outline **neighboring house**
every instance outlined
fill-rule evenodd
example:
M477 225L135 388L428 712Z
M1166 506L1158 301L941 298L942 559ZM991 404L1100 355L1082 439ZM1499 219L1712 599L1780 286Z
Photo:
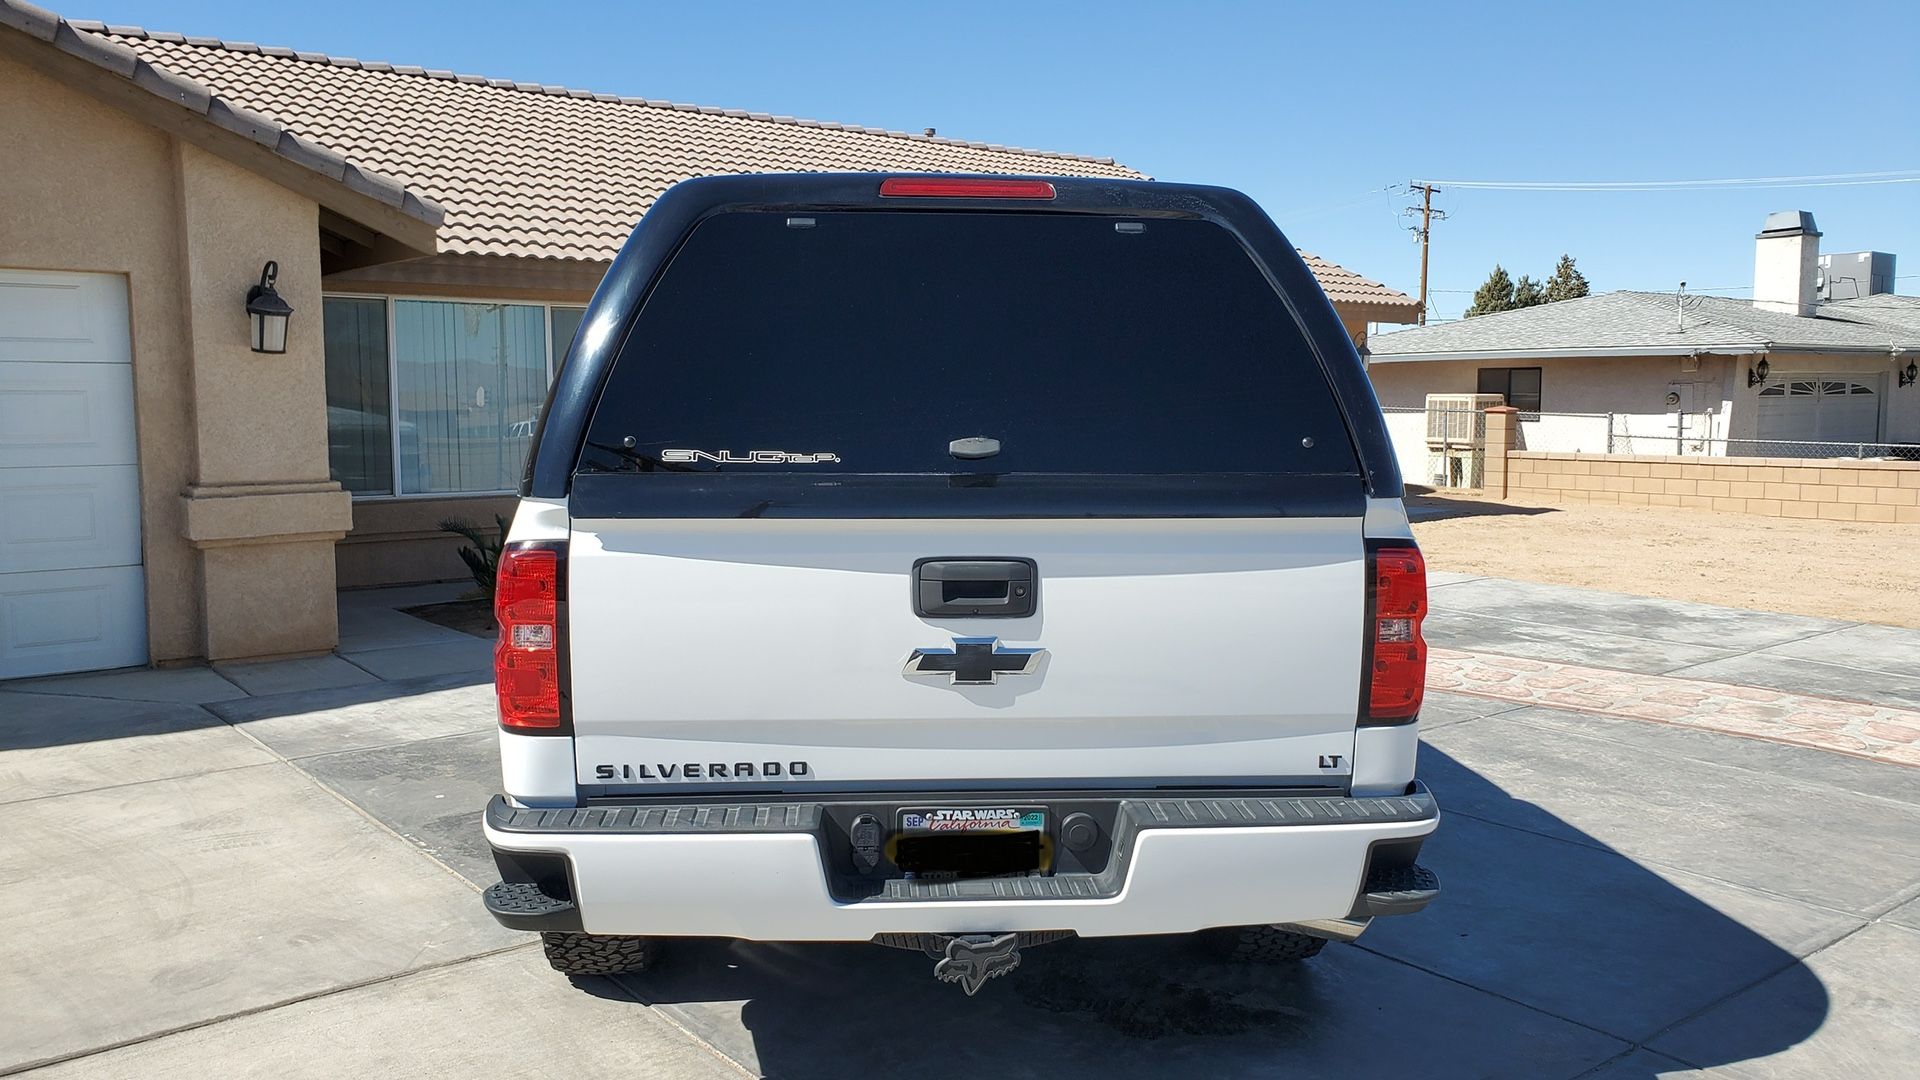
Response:
M19 0L0 0L0 136L6 183L0 190L0 638L0 677L198 658L225 659L324 651L337 641L334 587L458 578L457 542L435 530L449 516L484 524L507 509L549 378L607 264L650 203L673 182L702 174L777 170L930 171L1145 177L1109 160L573 90L62 19ZM1313 266L1357 341L1370 321L1411 321L1417 309L1405 296L1316 259ZM245 301L269 260L278 264L277 291L294 309L284 355L251 351Z
M1384 407L1421 409L1428 394L1498 393L1524 412L1611 414L1615 451L1801 456L1899 453L1881 444L1920 444L1920 386L1911 385L1910 365L1920 358L1920 297L1868 292L1892 288L1890 269L1861 284L1840 276L1839 255L1820 260L1812 214L1797 211L1770 215L1757 241L1753 300L1671 293L1613 292L1375 336L1369 343L1369 372ZM1536 449L1608 451L1605 418L1585 428L1601 445L1541 445ZM1833 442L1834 448L1782 446L1789 442ZM1823 301L1822 291L1863 296ZM1891 256L1875 255L1878 266L1891 267ZM1403 461L1422 452L1403 450Z

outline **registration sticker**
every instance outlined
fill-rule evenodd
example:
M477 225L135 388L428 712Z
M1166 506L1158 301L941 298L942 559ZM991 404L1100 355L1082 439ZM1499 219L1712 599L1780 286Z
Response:
M1018 807L962 807L958 808L931 808L902 810L901 825L903 829L933 832L998 832L1044 830L1046 817L1044 810Z

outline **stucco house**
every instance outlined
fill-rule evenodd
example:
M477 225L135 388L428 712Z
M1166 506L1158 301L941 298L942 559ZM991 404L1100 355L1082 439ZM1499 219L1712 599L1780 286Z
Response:
M336 643L335 588L454 578L465 573L437 523L452 516L485 524L507 509L537 410L585 302L634 223L672 182L707 173L786 170L942 171L1142 177L1111 160L605 94L64 19L18 0L0 3L0 596L0 678L200 658L235 659L324 651ZM1412 321L1411 299L1318 259L1315 266L1356 339L1370 322ZM293 308L283 352L254 351L247 303L272 262L274 295Z
M1387 408L1421 409L1429 394L1499 394L1524 413L1609 414L1590 426L1560 425L1559 433L1581 431L1598 445L1541 445L1536 449L1608 452L1609 421L1614 452L1732 454L1736 456L1908 456L1898 444L1920 443L1920 297L1892 295L1891 256L1875 252L1820 257L1820 235L1809 212L1770 214L1756 240L1752 300L1714 296L1620 291L1379 335L1367 343L1368 370L1381 402ZM1886 271L1869 275L1850 269L1868 256ZM1416 447L1401 458L1425 458Z

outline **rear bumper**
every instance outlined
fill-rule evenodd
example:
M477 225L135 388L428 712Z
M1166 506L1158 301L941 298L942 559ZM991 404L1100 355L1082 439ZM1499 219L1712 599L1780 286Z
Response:
M1114 799L1109 857L1098 871L952 882L876 881L862 888L837 869L836 820L846 808L837 803L642 803L556 810L515 808L496 796L484 822L504 882L487 891L487 906L504 925L520 929L662 936L707 936L765 940L864 941L885 934L1071 931L1085 937L1180 933L1216 926L1279 923L1310 924L1416 912L1434 896L1438 883L1414 862L1421 842L1437 825L1438 809L1430 793L1416 782L1406 795L1376 798L1236 792L1233 798Z

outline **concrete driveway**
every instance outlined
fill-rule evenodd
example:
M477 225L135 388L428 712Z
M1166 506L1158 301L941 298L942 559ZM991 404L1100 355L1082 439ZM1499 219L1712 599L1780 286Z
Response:
M443 588L345 595L341 656L245 667L95 675L0 686L0 979L0 1072L53 1076L591 1075L844 1077L901 1075L1088 1076L1911 1076L1920 1045L1920 770L1894 762L1920 735L1920 633L1493 580L1437 577L1430 634L1468 693L1430 694L1421 767L1447 815L1423 859L1443 876L1443 898L1418 918L1388 921L1296 970L1241 969L1204 962L1177 940L1073 941L1030 951L1022 971L970 1000L929 978L929 961L877 947L684 943L656 974L569 982L547 970L531 937L496 928L477 901L492 872L476 822L496 778L486 644L391 610L448 596ZM1844 753L1814 748L1792 733L1845 735Z

